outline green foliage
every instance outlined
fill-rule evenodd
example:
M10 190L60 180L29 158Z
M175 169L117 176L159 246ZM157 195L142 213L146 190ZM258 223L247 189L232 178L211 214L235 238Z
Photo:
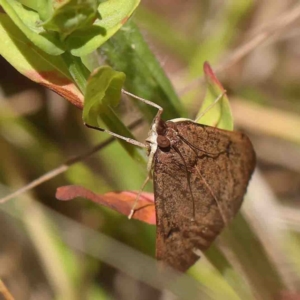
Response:
M109 106L114 107L118 105L121 95L121 89L124 83L126 77L124 73L115 71L111 67L107 66L103 66L93 71L93 72L88 80L85 93L85 102L83 112L83 118L84 122L90 125L95 126L100 126L99 117L104 114L105 114Z
M126 77L124 73L113 70L110 66L103 66L93 71L93 72L89 78L87 83L85 95L85 102L83 112L83 119L86 124L97 127L102 127L102 120L110 130L120 135L134 139L134 137L131 133L117 117L112 108L118 105L121 95L121 89ZM135 159L145 165L145 155L140 150L124 141L119 141L130 155Z
M86 55L99 47L113 35L117 32L131 15L139 4L139 0L114 0L101 3L97 0L81 1L77 0L51 1L29 1L5 0L1 0L0 4L12 20L27 37L31 42L43 51L51 55L59 55L67 51L76 56Z
M72 55L79 56L87 55L102 45L111 37L125 24L127 20L132 14L138 5L140 1L138 0L111 0L99 4L98 10L99 16L93 24L92 26L86 27L76 31L72 34L66 39L66 44Z
M184 103L184 109L169 80L133 21L122 24L133 12L140 1L86 1L86 7L76 6L81 1L63 1L62 5L54 6L55 1L36 0L8 1L0 0L0 4L7 14L0 13L0 54L20 72L29 78L56 90L60 88L67 90L78 100L77 105L82 108L83 98L85 94L84 121L97 126L104 122L105 127L121 135L134 138L130 132L117 117L113 107L118 104L122 83L131 92L161 105L164 109L163 119L187 116L185 109L193 113L199 105L194 103ZM299 235L289 224L298 230L296 211L293 207L288 220L283 207L288 197L279 206L276 198L269 202L270 190L262 193L261 188L264 181L255 179L253 188L249 188L249 197L243 202L248 214L240 214L205 255L189 272L197 286L205 285L205 290L216 294L216 299L275 299L283 291L296 290L299 279ZM87 290L87 298L109 298L105 288L99 285L99 275L110 281L102 261L114 266L114 271L147 282L156 278L155 273L148 273L148 266L139 271L145 260L138 261L136 252L130 255L124 250L116 254L118 246L109 248L106 240L96 238L101 231L145 253L154 253L154 228L132 221L111 211L87 204L83 199L71 204L57 204L67 214L76 211L78 221L88 220L87 225L97 230L90 237L88 231L80 232L70 220L60 224L51 213L46 215L54 221L44 222L33 212L37 201L30 196L30 200L21 197L8 204L8 210L22 212L21 219L28 225L23 227L36 246L38 256L46 262L44 268L56 298L71 299L63 288L83 298L80 291ZM46 109L37 116L24 117L12 114L1 102L0 120L1 128L1 177L5 183L17 189L30 179L23 174L30 173L30 178L37 177L64 161L61 149L86 149L97 142L105 140L107 135L85 130L76 110L67 111L64 122L52 116L53 122L45 122ZM236 41L249 37L240 35L247 22L253 2L245 0L226 3L215 12L216 7L204 8L210 5L208 0L194 5L200 10L191 11L187 18L195 20L188 32L183 30L186 24L180 22L173 28L167 16L145 7L138 20L147 22L147 39L153 41L149 35L159 33L159 39L168 53L159 56L168 63L176 55L179 68L172 66L171 70L180 70L183 62L189 64L189 71L173 78L177 85L185 86L185 79L201 75L204 60L215 61L227 54ZM66 178L60 176L56 181L45 184L38 191L39 201L55 201L53 196L56 187L63 184L79 183L95 189L99 193L115 190L138 190L145 178L146 153L124 142L123 146L135 160L128 156L117 142L104 149L89 163L70 168ZM294 93L286 97L280 85L288 87L290 67L293 57L288 53L288 73L276 72L276 94L273 86L265 82L263 89L251 82L228 79L230 90L258 101L253 95L261 95L269 118L264 119L280 137L289 141L289 134L296 134L294 122L289 123L292 130L283 130L292 118L285 119L279 124L268 103L269 99L273 109L279 102L281 111L297 98ZM198 121L232 131L233 122L228 99L224 97ZM222 94L223 89L212 77L205 74L208 85L205 99L199 115ZM142 112L142 117L150 123L156 111L141 103L133 100ZM187 288L172 277L172 284L163 286L167 291L171 285L175 294L185 296ZM93 59L95 54L116 70L103 66L91 73L94 69L99 67L99 59ZM79 249L70 242L82 241L83 236L89 242ZM74 249L94 255L94 260L78 254ZM290 162L287 168L297 169L296 163ZM66 244L61 242L66 232L71 234L72 240L67 233ZM287 154L279 164L284 164L289 159ZM263 136L267 135L259 127L257 133ZM215 297L202 296L194 299L211 299ZM261 112L261 106L254 107L255 113ZM286 67L285 60L280 60L280 67ZM138 169L136 161L140 161L143 168ZM201 31L210 33L206 36L200 36ZM296 110L298 106L294 103L290 110ZM138 264L136 274L131 270ZM209 26L202 26L205 18ZM204 13L213 14L207 19ZM44 237L50 237L46 245ZM240 71L243 63L235 71ZM217 23L214 17L213 10L217 17ZM78 7L79 13L74 13ZM271 74L268 80L272 82Z
M99 50L102 56L106 58L107 63L120 71L124 72L127 77L125 84L126 89L139 96L152 101L161 106L164 110L163 119L170 119L181 116L187 116L179 98L159 62L157 61L148 44L144 39L134 21L129 21L115 36L106 43ZM138 101L134 100L136 105L139 107L144 117L151 123L156 110Z
M53 55L61 55L65 50L64 43L60 40L55 32L49 32L44 29L41 25L41 20L38 13L23 6L19 1L13 0L0 0L0 4L5 11L18 28L24 33L30 42L39 48L48 54ZM27 52L30 52L30 48L28 48ZM8 27L8 32L10 32Z
M71 77L65 64L63 59L59 56L54 56L42 51L36 46L30 43L29 39L26 36L8 15L0 13L0 34L1 40L4 46L0 46L0 54L15 68L21 73L33 80L35 80L29 75L31 73L41 77L43 72L49 72L47 73L55 72L55 76L71 80Z
M86 27L89 28L97 17L97 8L99 4L97 0L88 0L83 2L76 0L65 0L63 1L58 1L53 3L53 7L47 7L49 8L45 14L38 11L41 19L45 21L41 24L47 31L55 31L59 33L62 39L66 37L76 30L81 29Z

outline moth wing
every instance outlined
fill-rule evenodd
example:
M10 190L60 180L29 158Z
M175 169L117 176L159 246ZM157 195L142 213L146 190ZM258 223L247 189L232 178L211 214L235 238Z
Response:
M196 254L197 249L204 250L208 248L227 223L231 220L240 208L249 181L255 165L255 156L251 142L246 136L238 132L232 132L198 124L191 121L176 122L180 142L177 146L177 151L172 148L167 153L157 149L154 160L154 186L157 224L156 255L158 260L161 260L181 271L185 271L199 258Z

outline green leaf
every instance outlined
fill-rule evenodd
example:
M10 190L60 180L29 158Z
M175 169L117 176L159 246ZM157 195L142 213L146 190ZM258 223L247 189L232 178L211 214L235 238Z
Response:
M0 0L0 4L15 24L27 37L31 42L45 52L51 55L60 55L65 51L64 46L60 40L58 35L54 32L47 32L41 25L41 20L39 14L31 9L24 7L19 1L13 0ZM31 47L30 42L27 47Z
M93 25L87 28L83 28L75 31L66 39L66 43L68 48L73 55L77 56L81 56L86 55L90 53L99 47L105 42L121 28L126 22L132 14L138 5L141 0L112 0L101 3L98 7L98 11L101 17L95 21Z
M223 87L215 75L209 64L206 61L204 64L204 72L208 87L204 101L196 119L205 111L204 115L199 119L199 123L224 129L229 130L233 130L233 120L229 103L229 102L227 97L225 93L220 100L210 108L206 111L207 108L213 104L216 99L222 95L225 91Z
M74 82L76 83L83 95L85 93L85 89L87 81L88 78L91 72L84 65L79 57L72 56L69 52L66 52L60 56L64 59L65 64L66 64Z
M114 132L122 136L132 138L130 139L135 139L131 133L123 123L119 119L112 108L118 105L121 94L121 90L125 80L125 74L114 70L108 66L102 66L93 72L88 80L85 95L85 100L83 112L83 119L86 124L97 127L101 127L101 121L103 121L110 131ZM146 159L145 153L135 146L131 145L127 142L122 140L118 140L129 154L133 158L145 167Z
M50 17L53 12L53 10L52 1L46 0L20 0L19 2L25 6L37 12L38 13L41 20L44 21Z
M181 103L168 77L145 41L137 26L130 20L119 32L102 46L99 50L101 56L105 58L108 64L117 69L126 73L127 79L125 83L126 90L146 99L153 101L164 108L163 118L167 119L171 119L185 116ZM144 117L150 122L152 122L154 115L158 111L139 101L132 100L135 105L141 110Z
M77 106L82 108L83 102L83 96L73 82L67 67L63 59L59 56L52 56L42 51L37 47L31 44L28 39L6 14L0 12L0 36L1 42L4 46L0 47L0 54L15 68L21 73L30 79L53 90L67 99Z
M99 121L99 117L106 114L109 106L117 106L119 102L121 95L121 90L126 77L124 73L115 71L111 67L107 66L102 66L97 69L93 72L88 80L86 88L85 96L85 100L83 112L83 118L84 122L90 125L95 126L100 126Z
M46 30L50 30L59 32L62 38L64 38L76 30L82 28L91 26L94 21L97 17L98 0L88 0L84 1L76 0L64 0L62 1L53 1L53 11L51 15L42 25Z

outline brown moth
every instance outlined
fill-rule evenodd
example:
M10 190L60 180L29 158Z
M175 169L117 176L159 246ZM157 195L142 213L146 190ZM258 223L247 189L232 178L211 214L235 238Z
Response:
M206 250L226 225L233 219L240 207L250 179L255 167L255 153L252 145L247 136L240 132L224 130L200 124L188 119L174 119L166 122L161 119L163 109L154 103L147 102L148 104L157 107L158 111L146 140L150 149L148 165L149 174L146 183L153 173L157 231L156 240L156 258L180 271L186 271L199 257L196 250ZM224 96L225 90L211 105L208 110ZM134 212L133 206L131 217Z
M130 219L135 211L135 206L140 195L148 180L153 176L156 214L157 235L156 240L156 255L157 259L180 271L184 272L198 260L197 250L206 250L226 225L233 219L240 207L250 179L255 167L255 153L252 145L247 136L240 132L224 130L200 124L188 119L174 119L166 122L161 119L163 109L154 103L122 90L122 92L158 109L158 112L154 120L145 143L121 136L107 130L87 125L89 127L106 132L116 137L138 146L149 149L148 176L136 198L129 216ZM217 103L224 95L224 91L208 109Z
M206 250L222 230L239 210L251 176L255 166L255 154L250 140L242 133L223 130L216 128L199 124L189 120L173 120L165 122L159 119L157 129L157 148L154 155L153 172L157 226L156 249L156 255L158 259L178 270L185 271L200 258L195 252L199 249Z

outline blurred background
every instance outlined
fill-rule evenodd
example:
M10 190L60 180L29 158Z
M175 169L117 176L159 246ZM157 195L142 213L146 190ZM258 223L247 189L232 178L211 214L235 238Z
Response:
M146 171L130 158L117 142L111 143L89 158L74 165L50 180L0 206L0 277L16 299L201 299L229 299L300 299L300 52L300 2L293 0L277 1L265 0L259 1L239 0L219 1L143 0L133 18L141 30L146 41L168 75L190 117L195 117L203 100L205 88L202 75L203 61L209 61L228 93L233 113L236 129L246 132L252 140L258 159L256 172L251 181L242 211L211 248L176 286L174 274L170 273L167 282L158 282L152 260L142 254L155 257L155 227L133 220L83 199L61 202L55 199L56 188L68 184L79 184L99 194L111 191L138 190L146 176ZM83 127L80 111L59 96L23 77L0 57L1 80L0 115L0 196L4 197L42 175L64 164L67 159L86 152L98 143L107 140L107 135ZM141 117L133 102L124 99L119 108L123 120L127 124ZM132 131L141 142L146 138L149 125L146 121ZM152 192L152 183L146 189Z

